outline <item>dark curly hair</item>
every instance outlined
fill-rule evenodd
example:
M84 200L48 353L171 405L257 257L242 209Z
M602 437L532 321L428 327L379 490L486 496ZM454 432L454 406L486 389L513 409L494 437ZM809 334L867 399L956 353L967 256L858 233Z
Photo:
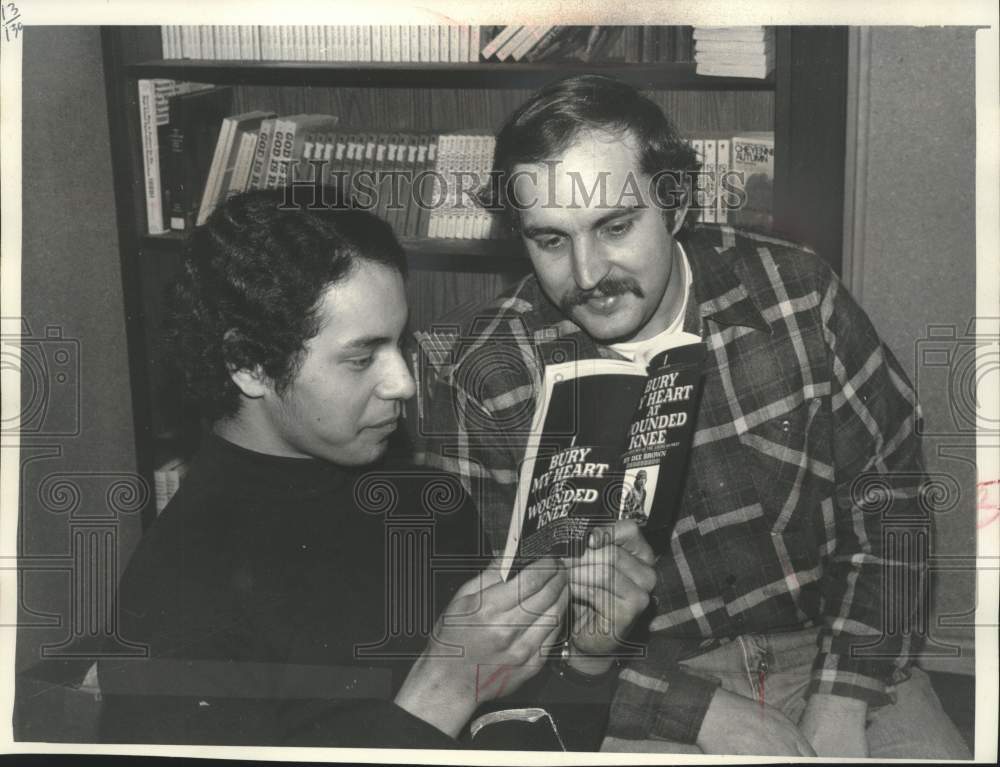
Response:
M188 401L197 406L201 417L211 422L237 413L241 395L230 376L230 369L260 369L282 392L296 374L305 342L320 331L316 305L326 288L348 277L359 260L381 264L406 274L405 255L387 223L369 213L359 210L300 205L286 197L287 190L251 192L228 199L188 238L183 273L170 296L164 346Z
M493 211L504 211L512 228L518 225L516 205L510 205L508 182L515 165L539 163L556 158L568 149L583 130L598 130L622 135L630 133L639 143L639 169L651 178L663 170L684 174L697 170L700 166L694 151L678 132L657 104L630 85L606 76L584 74L564 78L541 89L510 116L498 134L495 146L492 181L479 192L479 202ZM659 178L658 195L665 201L677 187L674 177L664 175Z

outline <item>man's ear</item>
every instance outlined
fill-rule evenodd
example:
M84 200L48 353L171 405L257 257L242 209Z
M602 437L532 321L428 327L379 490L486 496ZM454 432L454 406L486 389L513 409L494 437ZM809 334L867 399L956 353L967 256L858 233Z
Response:
M265 375L259 366L253 369L229 367L229 374L232 380L244 396L255 399L263 397L272 390L270 379Z
M224 334L223 347L227 369L231 379L244 395L250 398L260 398L272 390L271 380L264 373L259 365L250 366L242 365L234 361L244 356L238 353L237 349L242 341L240 334L236 329L230 329Z
M671 237L675 237L681 229L688 214L692 197L690 186L686 183L685 186L677 193L680 199L680 205L673 211L672 220L667 222L670 224L670 230Z

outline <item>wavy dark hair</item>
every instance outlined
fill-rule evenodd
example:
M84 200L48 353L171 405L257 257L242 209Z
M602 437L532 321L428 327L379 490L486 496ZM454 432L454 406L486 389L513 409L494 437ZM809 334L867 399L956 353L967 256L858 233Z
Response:
M631 134L639 144L639 170L651 177L662 171L673 171L683 174L697 170L700 166L695 154L657 104L630 85L606 76L583 74L559 80L541 89L510 116L497 136L493 163L494 181L480 191L479 202L491 210L505 212L511 226L517 228L518 222L516 206L510 204L507 181L516 165L538 163L556 158L568 149L582 131L597 130L620 135ZM657 193L664 199L677 188L673 178L663 175Z
M359 260L380 264L406 274L405 255L387 223L362 210L305 206L281 190L251 192L228 199L188 239L182 276L170 294L164 347L189 403L197 406L201 418L214 421L237 413L241 394L231 379L229 369L260 369L281 393L297 373L305 343L320 331L317 307L323 291L349 276Z

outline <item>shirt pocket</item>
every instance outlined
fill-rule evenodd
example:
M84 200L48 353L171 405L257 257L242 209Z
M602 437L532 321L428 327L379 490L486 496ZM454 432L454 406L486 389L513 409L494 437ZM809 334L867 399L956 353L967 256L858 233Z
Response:
M826 448L818 438L818 425L823 403L822 398L807 398L789 402L787 408L779 407L768 418L737 432L747 470L757 490L764 513L770 521L772 532L790 531L803 527L814 512L819 513L818 509L803 508L812 504L811 484L817 479L832 478L832 468L826 458Z

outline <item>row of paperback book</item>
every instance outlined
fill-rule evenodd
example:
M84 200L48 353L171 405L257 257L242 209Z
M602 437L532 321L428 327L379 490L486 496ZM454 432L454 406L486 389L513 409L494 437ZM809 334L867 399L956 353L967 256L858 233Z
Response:
M603 59L634 63L691 61L693 46L691 26L616 26L518 25L496 26L447 25L356 25L350 26L286 25L264 26L208 25L168 25L161 28L163 58L263 61L376 62L526 62L573 59L584 61Z
M148 233L184 232L203 223L226 197L250 190L283 188L293 181L312 182L341 189L342 201L365 207L387 220L399 237L485 239L501 236L493 216L475 204L471 191L487 181L492 165L495 136L466 134L386 133L342 129L336 116L320 114L281 115L263 109L233 115L233 88L145 79L138 82ZM721 138L694 138L691 143L701 161L703 174L695 202L703 222L770 227L774 165L774 133L756 132Z
M742 77L764 79L774 70L774 29L770 27L695 27L693 33L696 73L700 75Z
M199 59L265 61L378 62L478 62L482 43L480 27L467 25L434 25L412 26L390 25L341 25L337 26L293 25L250 26L218 25L174 26L161 27L162 53L164 59Z
M256 189L279 189L293 181L312 182L337 188L356 205L368 208L389 222L399 237L485 239L498 236L492 217L471 199L471 190L485 182L492 164L495 139L492 135L395 133L339 130L337 116L318 114L283 115L261 110L232 115L233 89L162 80L138 81L148 233L184 232L204 223L219 204L229 196Z
M772 222L774 163L774 133L769 131L748 132L725 138L700 138L689 140L701 163L702 181L695 192L698 221L750 227L769 230Z

